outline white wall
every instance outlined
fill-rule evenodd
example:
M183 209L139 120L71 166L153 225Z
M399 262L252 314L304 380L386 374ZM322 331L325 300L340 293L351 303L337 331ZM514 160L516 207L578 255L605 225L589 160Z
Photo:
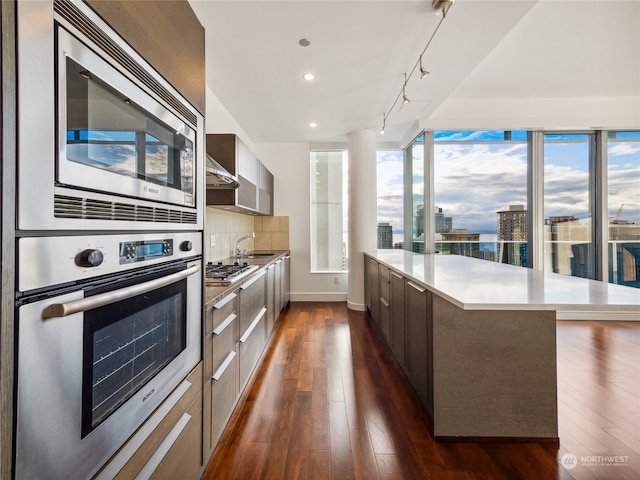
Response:
M291 258L291 300L296 301L347 301L348 277L346 273L310 273L310 146L306 143L290 143L288 144L255 144L254 152L274 175L274 216L289 216L289 226Z
M630 97L553 98L530 98L506 99L502 98L478 99L451 98L444 101L430 117L419 122L420 129L437 129L441 130L454 129L478 129L482 130L501 129L517 130L524 129L559 130L592 129L637 129L640 124L640 97Z
M274 216L289 216L289 223L291 259L291 301L347 301L348 277L347 273L333 274L310 274L310 145L306 143L282 144L255 144L215 95L213 91L207 87L206 100L206 133L234 133L240 137L274 175ZM228 231L229 220L223 211L208 208L205 227L206 237L204 242L209 242L210 236L215 234L215 223L225 222L225 232L221 232L221 239L233 238L234 232ZM240 219L234 218L232 223L247 228ZM211 251L209 257L216 257L217 251ZM253 221L253 217L247 216L247 220Z

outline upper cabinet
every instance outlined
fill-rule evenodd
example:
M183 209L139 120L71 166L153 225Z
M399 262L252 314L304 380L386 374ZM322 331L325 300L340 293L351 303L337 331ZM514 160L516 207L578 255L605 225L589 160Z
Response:
M151 3L144 0L86 0L87 4L91 7L109 24L201 113L205 116L205 32L187 0L155 2Z
M208 189L206 203L210 206L251 214L273 215L273 175L235 134L206 134L206 152L222 166L238 179L240 186L236 189Z

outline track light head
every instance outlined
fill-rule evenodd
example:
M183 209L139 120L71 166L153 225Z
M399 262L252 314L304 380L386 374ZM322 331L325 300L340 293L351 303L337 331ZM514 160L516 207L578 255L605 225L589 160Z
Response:
M420 55L419 60L419 64L420 78L422 79L429 75L431 73L423 67L422 60L422 55Z
M435 10L438 15L442 14L446 15L447 12L454 2L456 0L433 0L432 2L432 6L433 10Z
M404 76L405 80L402 89L402 96L403 104L407 104L411 101L410 100L407 96L405 90L408 79L407 80L407 75L405 72Z

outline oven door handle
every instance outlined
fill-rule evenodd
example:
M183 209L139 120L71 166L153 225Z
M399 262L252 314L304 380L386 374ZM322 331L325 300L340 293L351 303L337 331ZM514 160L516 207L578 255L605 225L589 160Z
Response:
M65 303L60 303L52 304L45 308L43 312L43 318L47 318L62 317L108 305L123 300L134 297L179 281L199 271L201 266L195 265L184 270L156 279L141 284L128 287Z

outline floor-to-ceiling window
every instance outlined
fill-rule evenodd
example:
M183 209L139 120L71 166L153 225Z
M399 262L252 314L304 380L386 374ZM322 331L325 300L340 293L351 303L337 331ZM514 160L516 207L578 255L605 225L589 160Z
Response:
M634 132L610 132L607 141L607 163L608 197L607 201L608 219L608 235L609 243L608 258L609 282L640 288L640 131Z
M405 246L405 249L418 253L425 253L425 247L425 182L424 161L425 137L423 133L415 139L407 149L405 153L407 166L410 173L410 188L409 199L407 203L409 207L405 215L408 221L408 214L412 219L406 223L411 225L410 235L405 235L405 243L409 243L410 247Z
M591 174L595 160L595 134L544 134L544 270L562 274L587 278L595 278L595 251L593 241L594 180Z
M436 251L442 254L456 254L523 266L527 266L527 134L523 131L435 131L434 136L434 191L435 243Z
M311 186L311 235L310 256L312 272L326 272L347 270L348 234L347 170L347 150L330 150L328 151L311 151L311 158L310 178Z
M378 237L377 248L403 248L404 242L404 212L403 203L404 181L404 155L402 150L377 150L377 233Z

